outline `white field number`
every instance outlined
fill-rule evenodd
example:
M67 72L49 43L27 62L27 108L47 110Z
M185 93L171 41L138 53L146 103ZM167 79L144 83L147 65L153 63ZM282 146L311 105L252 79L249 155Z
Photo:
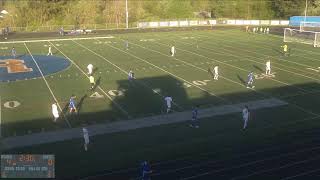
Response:
M15 108L21 105L21 103L17 101L8 101L3 104L4 106L5 107L11 109Z

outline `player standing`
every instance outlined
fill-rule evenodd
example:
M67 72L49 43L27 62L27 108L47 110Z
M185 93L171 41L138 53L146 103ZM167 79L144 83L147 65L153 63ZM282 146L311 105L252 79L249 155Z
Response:
M16 52L15 47L12 47L11 52L13 58L15 59L16 57Z
M88 146L90 141L89 138L89 134L87 128L84 127L83 130L84 144L84 148L86 152L88 150Z
M247 88L253 88L256 86L253 86L254 77L253 72L250 72L248 75Z
M267 75L271 75L271 62L269 59L266 63L266 70L265 74Z
M167 108L167 112L168 114L171 110L171 104L173 100L172 101L172 97L168 96L166 96L164 100L166 101Z
M218 70L218 66L217 64L214 68L214 80L218 80L219 74Z
M246 129L248 120L249 120L250 114L250 112L248 106L246 105L242 111L243 120L244 122L243 129Z
M69 100L69 112L72 113L74 112L77 113L77 109L75 104L75 100L73 99L77 98L73 95L72 95Z
M170 51L172 58L175 54L175 46L172 46L171 49L171 51Z
M92 75L93 71L93 65L91 64L90 63L87 67L88 71L88 75Z
M54 117L54 120L52 121L57 122L55 121L59 118L58 105L57 107L57 102L54 102L52 105L52 113Z
M95 86L95 80L93 76L91 75L90 74L89 79L91 87L90 90L93 90Z
M192 110L192 117L190 126L192 127L199 128L198 121L198 108L196 105Z
M52 53L52 48L50 44L48 48L48 52L47 56L52 55L50 56L54 55Z
M288 48L287 44L282 45L284 46L280 46L283 48L283 52L284 56L288 56Z
M128 40L125 40L125 47L127 51L129 49L129 45Z
M128 74L128 80L131 82L134 78L134 73L131 69Z

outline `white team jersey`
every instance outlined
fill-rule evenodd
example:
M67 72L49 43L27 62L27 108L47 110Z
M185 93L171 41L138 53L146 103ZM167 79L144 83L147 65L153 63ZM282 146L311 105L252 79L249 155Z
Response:
M266 66L267 69L270 69L271 67L271 62L269 61L267 61Z
M214 69L214 71L217 75L218 73L218 66L215 66Z
M49 46L49 50L47 51L51 52L51 46Z
M83 128L83 136L86 144L90 143L89 142L89 137L88 130L85 128Z
M175 47L173 45L171 48L171 53L174 53L175 51Z
M172 98L168 96L164 98L166 99L165 100L167 104L167 107L171 107Z
M88 70L92 70L93 69L93 65L91 64L90 63L87 67Z
M58 118L59 116L58 108L56 104L52 104L52 113L55 118Z
M244 108L242 112L243 118L244 120L248 120L249 114L248 109L246 108Z

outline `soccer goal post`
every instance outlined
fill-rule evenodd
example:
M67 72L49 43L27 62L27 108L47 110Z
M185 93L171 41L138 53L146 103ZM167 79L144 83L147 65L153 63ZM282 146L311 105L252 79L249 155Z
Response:
M303 31L295 29L285 28L284 31L284 42L296 42L300 43L313 45L315 47L320 47L320 32L308 31Z

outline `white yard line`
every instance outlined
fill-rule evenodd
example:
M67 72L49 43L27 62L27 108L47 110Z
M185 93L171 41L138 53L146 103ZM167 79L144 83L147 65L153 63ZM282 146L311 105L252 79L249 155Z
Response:
M107 98L113 102L118 109L129 118L130 116L128 112L116 102L115 102L111 96L107 93L99 86L97 86L100 91L103 92L104 96L105 94ZM81 73L82 71L82 75L83 73L89 80L89 76L70 58L58 48L52 43L49 40L48 42L54 47L64 56L73 64L78 68Z
M69 121L63 113L63 111L57 99L52 90L45 77L43 73L38 64L34 58L31 52L27 46L25 42L24 44L27 50L31 57L32 57L33 61L37 67L43 79L51 94L55 102L57 102L57 105L66 122L69 128L71 128L71 125Z
M78 40L95 39L111 39L115 37L111 36L105 36L103 37L92 37L76 38L69 38L53 39L37 40L30 40L14 41L0 42L0 44L4 44L21 43L38 42L42 42L55 41L65 41Z
M230 103L232 103L224 98L220 97L217 95L199 86L192 83L187 80L172 73L154 64L148 61L133 54L118 48L110 45L109 44L105 44L108 46L114 49L116 49L135 58L148 64L162 71L167 73L168 74L169 74L174 77L183 81L209 94L216 97L217 98L225 102Z

